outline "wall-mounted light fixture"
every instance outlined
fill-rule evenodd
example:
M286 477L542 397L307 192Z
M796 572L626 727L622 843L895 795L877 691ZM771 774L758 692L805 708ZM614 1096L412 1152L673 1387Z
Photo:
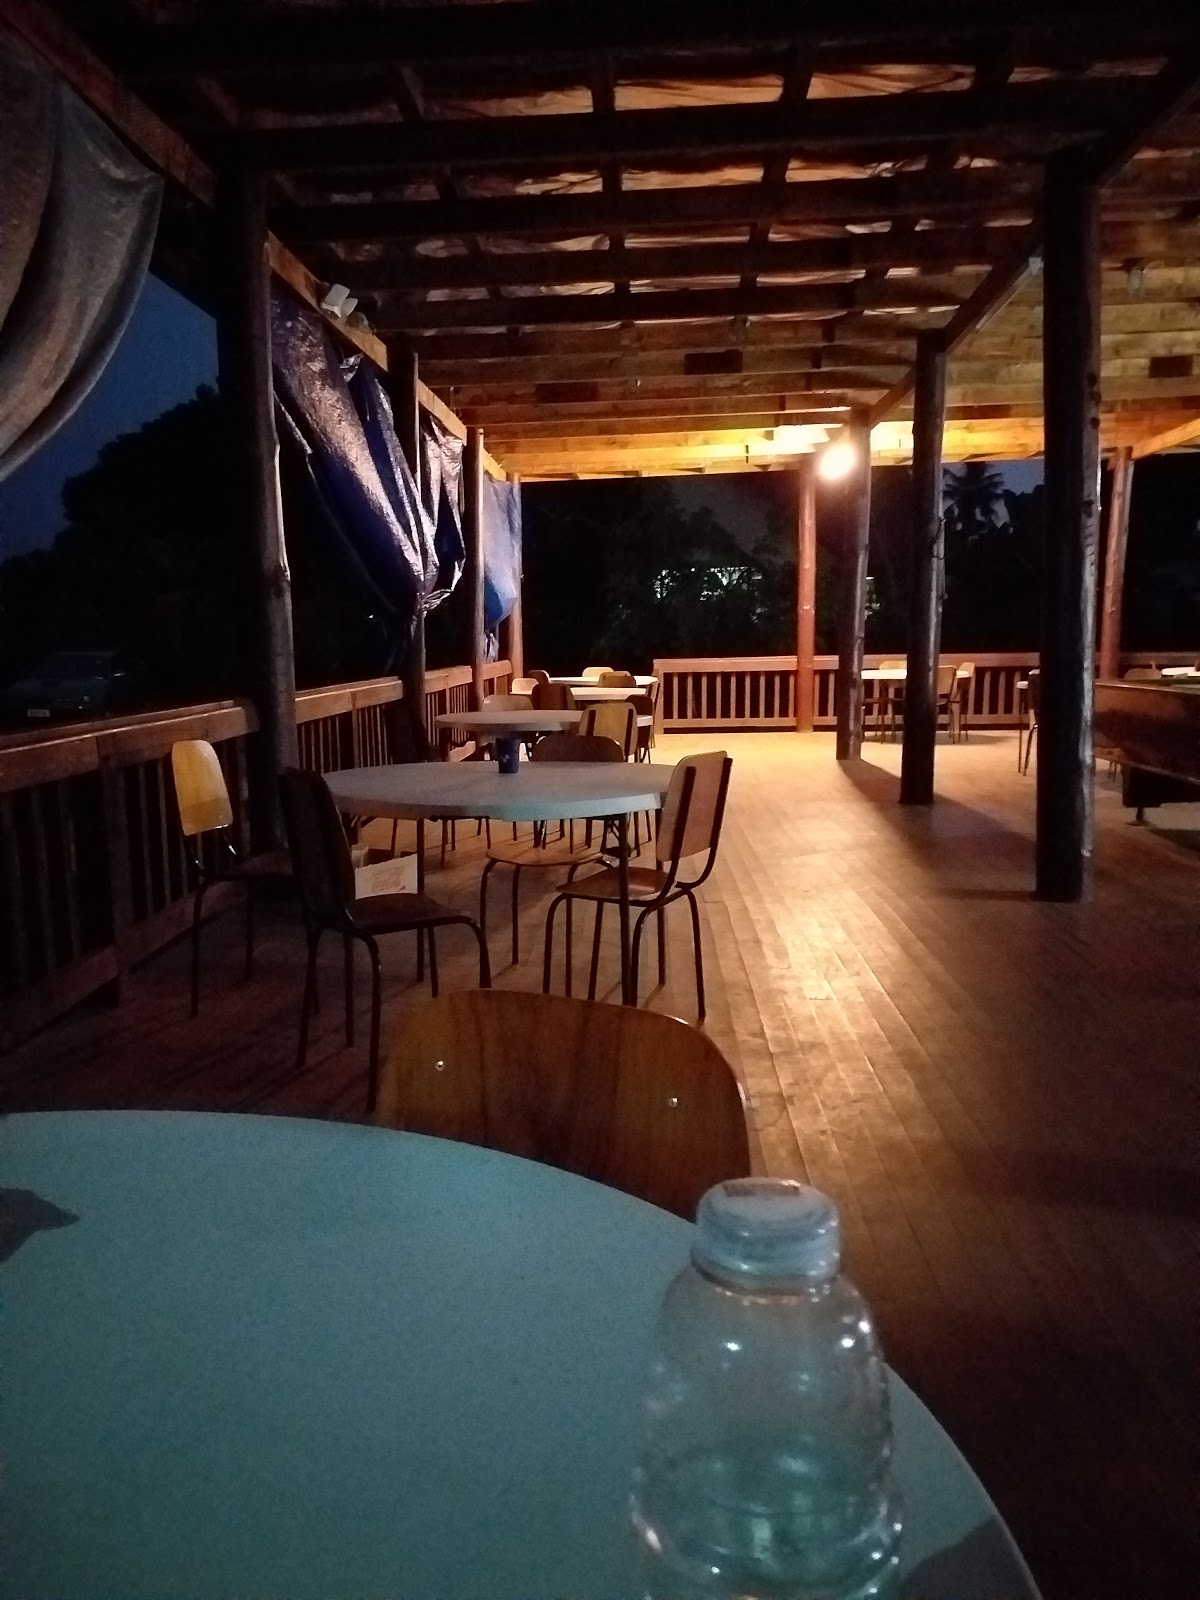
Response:
M818 455L818 472L823 481L834 482L844 479L852 472L858 463L858 453L855 447L848 439L841 438L833 441Z
M358 298L352 295L346 286L338 283L330 283L327 288L320 302L320 309L336 318L347 319L358 305Z

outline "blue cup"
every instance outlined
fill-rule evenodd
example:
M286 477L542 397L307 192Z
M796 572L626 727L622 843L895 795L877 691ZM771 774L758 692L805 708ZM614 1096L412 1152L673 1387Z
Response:
M500 774L511 775L517 773L519 767L520 741L518 737L510 736L497 739L496 744L498 766Z

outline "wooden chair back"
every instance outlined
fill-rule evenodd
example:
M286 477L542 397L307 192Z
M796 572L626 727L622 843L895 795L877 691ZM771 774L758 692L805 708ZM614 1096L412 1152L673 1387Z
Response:
M171 750L172 772L180 824L185 837L189 838L233 826L233 812L225 777L213 745L205 740L176 741Z
M315 773L289 767L279 777L279 791L294 873L305 910L312 918L325 925L345 923L355 900L355 877L350 851L339 812L324 779Z
M617 688L630 689L638 687L635 675L621 671L606 671L598 678L598 686L604 688Z
M629 759L636 747L638 727L636 707L631 703L627 702L603 702L587 707L580 724L580 732L586 736L607 738L615 741L624 752L625 759Z
M513 677L510 687L513 693L531 697L539 682L537 678L530 676L524 677Z
M1160 681L1163 677L1161 672L1156 666L1134 666L1127 669L1122 676L1124 681Z
M936 678L937 694L940 699L948 698L954 693L957 682L957 668L952 664L938 665Z
M879 666L879 670L906 670L907 665L906 658L888 658L880 661Z
M732 761L725 752L714 752L687 758L675 767L664 803L656 844L656 855L660 863L675 863L704 851L714 853L718 844Z
M540 684L545 685L550 683L550 675L542 669L531 669L527 676L536 684Z
M622 761L626 759L619 744L611 738L586 735L574 732L558 732L542 736L533 747L531 759L535 761L552 762L582 761L601 762Z
M384 1069L374 1119L377 1124L482 1146L539 1161L620 1189L691 1220L702 1194L716 1182L750 1173L750 1157L743 1096L733 1071L712 1040L678 1019L649 1011L563 997L499 990L448 993L409 1012L396 1035Z
M576 701L570 686L546 682L538 685L533 694L533 705L536 710L576 710Z
M598 682L603 675L612 671L611 667L603 666L589 666L582 670L581 677L590 682Z
M1034 668L1027 673L1027 689L1028 705L1036 720L1040 707L1040 669Z
M509 692L484 695L481 710L504 710L508 711L532 709L534 702L530 695Z

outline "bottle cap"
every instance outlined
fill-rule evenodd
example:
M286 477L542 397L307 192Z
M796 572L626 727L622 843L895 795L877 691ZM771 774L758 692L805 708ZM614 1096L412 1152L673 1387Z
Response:
M809 1285L829 1282L837 1275L840 1261L840 1224L835 1204L822 1192L794 1180L748 1178L725 1181L706 1191L697 1210L698 1233L691 1252L694 1265L716 1277L760 1284L800 1281Z

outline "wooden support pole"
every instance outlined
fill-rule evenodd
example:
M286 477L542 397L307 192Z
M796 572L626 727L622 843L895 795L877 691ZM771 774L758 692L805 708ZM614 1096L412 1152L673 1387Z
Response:
M796 684L795 693L797 732L811 732L814 725L815 701L815 617L817 550L816 529L816 488L815 457L809 456L800 463L797 474L798 491L797 530Z
M272 376L270 289L264 185L262 176L232 168L219 179L217 203L219 266L214 278L221 295L217 321L220 390L226 402L230 432L230 470L237 480L239 513L243 516L249 580L249 629L253 652L253 697L258 711L259 733L253 743L252 822L256 845L273 849L284 842L276 779L285 767L299 764L290 578L281 506Z
M500 634L500 655L511 663L511 675L515 678L524 676L523 590L523 541L517 575L517 589L515 603L508 617L502 620ZM521 492L519 475L511 474L509 480L513 492L519 496Z
M485 693L484 668L486 657L485 616L485 563L482 522L483 462L483 432L477 428L469 428L467 436L463 467L464 501L464 536L466 551L464 578L470 606L470 626L472 681L476 707L481 706Z
M1045 236L1043 308L1046 521L1037 770L1036 849L1036 892L1040 899L1079 901L1087 889L1093 838L1093 691L1099 490L1100 335L1101 285L1097 189L1074 152L1062 151L1047 161L1044 198Z
M421 487L421 460L418 356L415 351L396 346L388 349L388 370L385 380L391 402L397 438L416 485L419 506ZM423 727L425 720L425 682L426 668L425 613L419 597L417 610L413 618L402 669L405 700Z
M919 334L916 355L913 433L913 528L900 794L901 804L931 804L934 798L935 755L938 712L938 676L944 576L944 531L942 511L942 449L946 404L946 354L944 341L937 331Z
M863 740L863 667L871 489L870 425L858 412L847 429L847 436L856 453L856 463L846 480L848 522L842 562L839 602L838 662L836 692L836 760L858 759Z
M1122 447L1114 452L1110 465L1110 488L1107 512L1104 583L1099 642L1099 677L1105 679L1119 678L1123 587L1134 464L1132 448Z

